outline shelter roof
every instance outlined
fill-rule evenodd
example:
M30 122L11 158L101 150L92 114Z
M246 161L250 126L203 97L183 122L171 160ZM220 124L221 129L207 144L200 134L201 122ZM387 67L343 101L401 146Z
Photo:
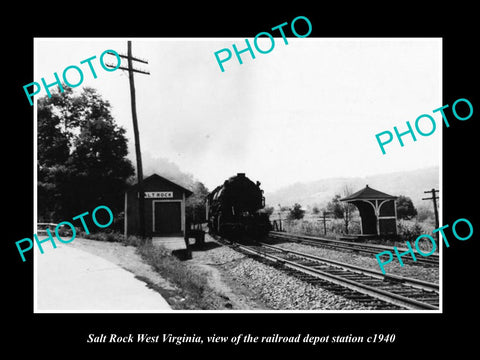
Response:
M357 200L389 200L389 199L393 200L397 199L397 197L381 192L366 185L366 187L344 198L340 199L340 201L345 201L349 202Z

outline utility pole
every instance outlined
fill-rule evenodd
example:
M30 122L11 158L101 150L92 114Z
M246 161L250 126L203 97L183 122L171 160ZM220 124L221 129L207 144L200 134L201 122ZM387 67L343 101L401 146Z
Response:
M278 212L279 220L279 231L283 231L282 225L281 210L281 206L282 205L278 204L278 208L279 208Z
M328 212L324 210L323 209L321 218L323 221L324 231L324 235L326 235L326 221L330 221L331 220L326 217L327 214L330 214L330 212Z
M119 66L118 68L128 71L129 75L130 90L131 96L131 105L133 125L135 146L137 169L139 200L139 216L140 226L139 233L140 237L145 238L146 233L145 228L145 206L143 182L143 170L141 154L140 141L138 125L136 109L136 101L134 81L134 72L141 73L149 75L150 73L146 71L135 69L133 67L133 60L148 64L148 61L136 58L132 56L132 46L131 41L127 41L127 55L118 54L122 58L126 58L128 62L128 67ZM107 66L116 67L110 64L106 64Z
M424 191L424 193L431 193L432 195L432 197L428 198L422 198L422 200L433 200L433 204L435 217L435 223L437 230L439 227L439 218L438 213L437 204L436 200L440 198L435 194L440 191L433 188L432 189L428 191ZM438 231L436 234L437 240L438 242Z

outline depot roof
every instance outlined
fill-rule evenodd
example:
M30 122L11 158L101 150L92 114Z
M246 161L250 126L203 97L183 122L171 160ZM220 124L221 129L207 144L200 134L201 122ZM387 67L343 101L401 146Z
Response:
M143 182L144 186L150 183L161 182L166 183L179 190L184 193L185 193L186 197L188 197L194 193L190 190L164 177L154 173L150 176L144 179L143 178ZM128 191L136 190L138 187L138 183L136 183L129 188Z

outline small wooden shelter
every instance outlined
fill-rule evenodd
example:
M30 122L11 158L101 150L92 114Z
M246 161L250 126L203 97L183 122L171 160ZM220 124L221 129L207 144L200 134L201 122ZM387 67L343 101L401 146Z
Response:
M362 235L374 236L383 235L393 235L397 234L396 200L398 197L387 194L374 189L366 185L366 187L340 200L343 201L354 204L359 210L361 221L361 229Z

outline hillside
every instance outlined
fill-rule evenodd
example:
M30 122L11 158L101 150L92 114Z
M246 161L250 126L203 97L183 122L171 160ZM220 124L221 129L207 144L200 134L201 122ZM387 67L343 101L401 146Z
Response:
M344 195L343 188L347 185L354 193L367 185L375 189L394 196L403 195L410 197L417 208L420 205L426 205L427 201L421 201L422 197L429 197L429 194L424 194L424 190L429 190L433 188L439 189L439 181L440 175L438 166L415 170L375 175L364 177L350 177L323 179L317 181L301 183L296 183L265 195L267 205L277 207L279 203L283 206L290 206L295 203L298 203L305 207L316 205L321 208L327 204L335 194L339 194Z

